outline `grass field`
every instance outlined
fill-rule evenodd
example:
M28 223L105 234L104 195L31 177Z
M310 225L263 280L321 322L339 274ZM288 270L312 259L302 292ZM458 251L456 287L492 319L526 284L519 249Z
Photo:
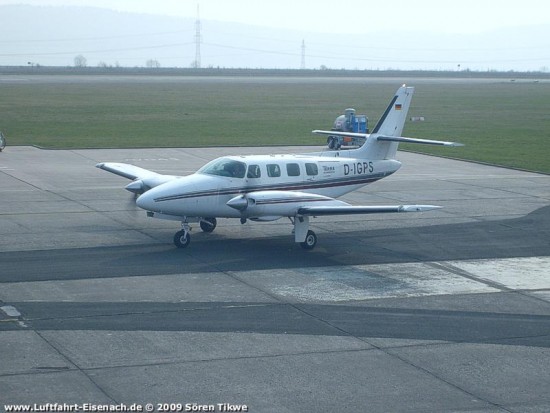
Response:
M80 77L76 81L69 76L64 80L53 76L54 80L0 81L0 128L7 137L9 145L36 145L49 148L122 147L174 147L239 145L324 144L324 138L311 135L311 129L330 128L335 117L347 107L355 107L359 113L367 113L372 128L403 79L335 78L325 79L253 78L119 78L113 77L104 79ZM406 123L404 136L462 141L467 146L459 148L437 148L415 145L402 145L408 149L550 173L550 82L463 79L446 82L440 79L411 79L406 82L416 88L409 116L425 116L426 122Z

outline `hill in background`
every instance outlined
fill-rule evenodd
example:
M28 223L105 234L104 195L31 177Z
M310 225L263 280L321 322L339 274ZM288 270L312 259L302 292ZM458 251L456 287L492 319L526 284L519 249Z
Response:
M208 20L208 15L204 13L202 24L201 67L300 69L302 57L302 41L305 41L305 64L308 69L330 68L337 69L382 70L391 69L406 70L547 71L550 66L550 56L547 38L550 26L533 26L496 31L473 35L433 35L433 33L403 32L395 29L362 35L332 34L284 30ZM87 66L110 66L141 67L158 64L162 67L191 67L195 60L195 19L119 12L98 8L7 5L0 8L0 66L38 64L42 66L73 66L77 55L83 55Z

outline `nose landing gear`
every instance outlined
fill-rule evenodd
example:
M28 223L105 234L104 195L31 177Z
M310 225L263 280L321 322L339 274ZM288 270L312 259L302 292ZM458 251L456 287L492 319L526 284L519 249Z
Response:
M190 231L190 227L188 222L183 220L182 225L182 230L181 230L177 232L176 233L174 237L174 243L176 247L181 248L185 248L190 244L191 238L189 233Z
M174 234L174 243L176 247L181 248L186 248L190 244L191 238L190 234L191 228L189 222L186 217L185 220L181 222L182 229ZM213 217L209 217L205 218L199 218L198 220L201 230L206 233L210 233L213 232L217 225L217 220ZM191 218L192 222L196 222L197 218Z

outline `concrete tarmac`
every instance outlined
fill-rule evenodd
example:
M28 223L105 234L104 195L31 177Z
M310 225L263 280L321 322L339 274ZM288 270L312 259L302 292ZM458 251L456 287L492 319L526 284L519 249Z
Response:
M217 156L230 154L310 152L317 148L223 148L47 151L29 147L8 147L0 156L0 410L22 403L43 411L53 411L46 403L77 405L137 405L153 411L229 411L223 403L249 408L250 412L312 412L335 411L390 412L548 412L550 403L550 176L401 152L402 169L389 177L342 198L354 204L388 204L417 203L442 205L444 209L418 214L325 217L312 220L320 241L312 252L294 244L289 221L239 224L238 220L219 219L215 233L204 234L195 226L190 247L180 251L171 244L179 223L150 219L133 205L132 196L123 188L129 181L93 167L99 161L127 162L165 174L186 175Z

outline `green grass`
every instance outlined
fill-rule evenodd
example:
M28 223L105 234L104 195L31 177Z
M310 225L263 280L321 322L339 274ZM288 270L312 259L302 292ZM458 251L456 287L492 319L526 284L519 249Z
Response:
M0 128L7 137L9 145L36 145L49 148L122 147L172 147L249 145L323 144L325 138L311 135L311 129L330 128L335 117L347 107L355 107L359 113L367 113L372 128L401 81L390 79L381 82L367 79L287 79L229 78L224 81L209 79L194 80L175 78L98 81L88 81L80 77L76 82L53 81L25 83L0 83ZM460 148L439 148L416 145L402 145L406 149L550 173L550 82L464 80L447 83L441 80L415 82L413 78L409 83L417 87L409 116L425 116L426 122L406 123L404 135L412 137L457 140L467 145Z
M403 145L403 148L428 153L484 162L513 167L550 173L550 84L522 83L507 82L491 84L446 86L447 94L442 92L437 86L428 85L417 88L411 110L411 114L425 114L427 122L407 123L406 128L406 136L454 140L464 143L465 147L449 148Z

